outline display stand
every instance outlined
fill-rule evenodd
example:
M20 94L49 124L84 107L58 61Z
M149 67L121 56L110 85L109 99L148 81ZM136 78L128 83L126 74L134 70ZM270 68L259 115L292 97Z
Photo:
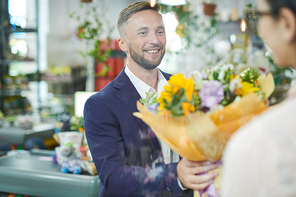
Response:
M37 126L33 126L33 128L28 130L27 130L17 127L0 128L0 142L5 142L11 144L20 145L24 145L26 141L27 140L34 137L39 137L43 139L47 139L52 138L54 133L55 133L54 128L55 128L54 124L41 124Z
M13 193L37 196L50 197L54 196L57 197L98 197L100 182L98 176L84 175L76 175L68 173L61 173L61 166L55 163L51 159L52 152L47 150L34 150L26 154L21 154L17 155L0 157L0 191L9 193Z

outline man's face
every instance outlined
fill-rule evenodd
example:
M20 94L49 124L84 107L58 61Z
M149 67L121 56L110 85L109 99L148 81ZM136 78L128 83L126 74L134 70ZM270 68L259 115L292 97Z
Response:
M155 11L151 10L145 10L134 14L130 18L127 23L125 31L126 39L128 48L126 52L131 57L133 61L142 67L147 70L151 70L155 68L160 64L165 53L165 46L166 42L165 31L162 18L160 14Z

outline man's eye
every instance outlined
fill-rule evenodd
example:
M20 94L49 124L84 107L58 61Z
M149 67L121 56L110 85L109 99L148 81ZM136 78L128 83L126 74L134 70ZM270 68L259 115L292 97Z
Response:
M141 35L145 35L147 33L145 32L140 32L139 34Z
M160 35L164 34L164 31L158 31L159 36Z

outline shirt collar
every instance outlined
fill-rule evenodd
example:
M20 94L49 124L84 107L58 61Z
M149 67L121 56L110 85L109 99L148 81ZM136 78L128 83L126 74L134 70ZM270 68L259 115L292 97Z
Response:
M128 65L126 65L125 70L125 72L138 92L143 100L143 98L146 98L146 94L147 92L151 93L156 92L156 90L148 85L140 79L137 77L129 70ZM163 91L163 87L168 84L167 80L165 78L158 68L158 94Z

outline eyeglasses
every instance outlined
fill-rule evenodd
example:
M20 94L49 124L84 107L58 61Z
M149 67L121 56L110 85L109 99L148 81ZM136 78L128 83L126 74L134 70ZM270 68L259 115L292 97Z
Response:
M263 16L270 15L271 13L267 11L263 11L253 10L246 13L246 18L249 19L257 19Z
M267 11L261 11L255 10L251 10L251 11L244 13L244 17L251 30L255 32L256 34L257 32L257 27L259 20L262 16L270 15L271 13Z

